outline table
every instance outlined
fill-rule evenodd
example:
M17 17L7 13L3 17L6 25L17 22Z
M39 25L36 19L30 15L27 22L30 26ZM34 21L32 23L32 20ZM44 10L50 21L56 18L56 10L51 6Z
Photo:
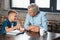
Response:
M60 34L58 33L47 32L48 34L44 36L43 37L38 34L40 33L30 32L24 32L24 34L20 34L16 36L10 35L5 34L7 35L0 35L0 40L52 40L57 38L60 37Z
M60 40L60 37L57 38L53 40Z

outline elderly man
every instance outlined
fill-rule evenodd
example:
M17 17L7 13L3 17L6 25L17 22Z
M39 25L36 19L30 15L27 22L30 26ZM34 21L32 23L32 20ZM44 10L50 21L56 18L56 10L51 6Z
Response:
M47 24L46 13L41 11L40 13L38 6L35 4L33 3L29 5L28 8L28 13L26 17L26 22L25 20L24 28L29 31L38 32L40 32L40 29L44 29L44 31L47 31L48 29Z

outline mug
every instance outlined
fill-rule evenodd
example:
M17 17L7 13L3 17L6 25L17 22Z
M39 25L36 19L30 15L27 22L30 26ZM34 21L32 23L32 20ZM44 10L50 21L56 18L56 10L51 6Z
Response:
M45 29L40 29L40 36L44 36L45 32Z

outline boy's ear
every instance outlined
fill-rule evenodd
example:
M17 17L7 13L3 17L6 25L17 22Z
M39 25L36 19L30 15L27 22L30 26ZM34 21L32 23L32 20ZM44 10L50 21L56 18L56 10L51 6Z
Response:
M5 17L8 18L8 15Z
M7 17L9 16L4 16L5 19L9 18Z

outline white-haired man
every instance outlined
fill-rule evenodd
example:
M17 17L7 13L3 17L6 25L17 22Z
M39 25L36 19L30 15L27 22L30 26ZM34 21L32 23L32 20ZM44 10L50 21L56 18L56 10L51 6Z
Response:
M46 33L48 29L47 24L46 12L39 11L39 9L37 5L33 3L29 5L28 8L28 13L26 17L26 22L25 20L24 28L29 31L38 32L40 32L40 29L44 29L44 30Z

